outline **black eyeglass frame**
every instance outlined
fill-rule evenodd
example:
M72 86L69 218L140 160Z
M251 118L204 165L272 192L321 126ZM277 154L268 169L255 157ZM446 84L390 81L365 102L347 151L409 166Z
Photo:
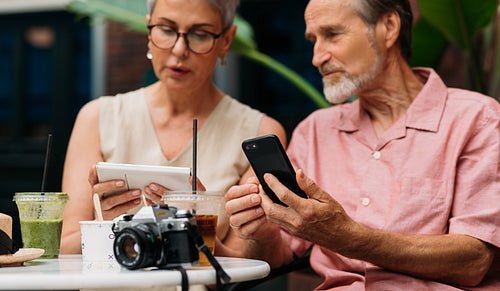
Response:
M213 40L213 42L211 48L207 52L201 53L196 52L191 49L187 35L193 30L191 30L187 32L180 32L172 29L177 35L176 39L173 43L171 47L167 48L163 48L157 45L153 40L151 36L151 30L155 27L159 27L163 26L165 27L169 27L168 25L162 24L154 24L152 25L147 25L148 30L149 32L148 34L153 45L159 49L163 50L167 50L173 48L179 39L180 36L182 35L188 49L195 54L200 55L202 55L207 54L211 52L215 46L215 41L224 34L227 30L227 28L224 29L221 33L217 34L203 30L203 32L204 32L212 36Z

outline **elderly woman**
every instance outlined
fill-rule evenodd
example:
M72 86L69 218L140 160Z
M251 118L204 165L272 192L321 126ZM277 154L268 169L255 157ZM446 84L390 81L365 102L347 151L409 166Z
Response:
M242 104L219 90L212 81L213 71L220 57L222 65L237 31L233 21L238 0L148 0L149 13L146 17L149 30L150 57L158 82L150 86L112 97L103 97L86 104L79 113L70 139L64 169L62 188L70 197L65 210L61 243L61 253L81 253L80 234L78 221L94 219L92 200L93 192L100 195L104 219L110 220L121 214L133 212L141 202L140 195L141 191L137 189L104 198L102 193L124 187L123 181L111 181L98 184L94 165L100 161L124 163L190 167L191 163L192 141L192 118L198 119L198 178L208 190L226 191L230 186L245 182L253 173L240 147L241 141L247 138L268 134L276 134L284 144L286 139L285 130L278 122L263 114ZM217 231L216 255L231 256L231 248L237 247L238 240L227 225L227 219L222 219L226 222ZM161 190L158 185L153 184L144 189L153 200L159 201Z

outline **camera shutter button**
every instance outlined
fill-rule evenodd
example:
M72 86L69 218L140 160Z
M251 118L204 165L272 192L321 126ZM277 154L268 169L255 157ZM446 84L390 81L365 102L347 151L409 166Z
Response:
M128 215L123 216L123 220L126 221L131 221L133 217L134 216L130 214Z

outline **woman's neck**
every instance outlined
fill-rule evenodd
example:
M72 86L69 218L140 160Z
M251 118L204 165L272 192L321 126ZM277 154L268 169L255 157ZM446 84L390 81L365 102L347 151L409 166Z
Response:
M224 96L222 92L212 84L206 90L193 90L189 91L185 90L170 90L160 82L158 82L146 88L146 97L151 108L155 110L160 110L171 116L180 115L185 115L203 117L207 117Z

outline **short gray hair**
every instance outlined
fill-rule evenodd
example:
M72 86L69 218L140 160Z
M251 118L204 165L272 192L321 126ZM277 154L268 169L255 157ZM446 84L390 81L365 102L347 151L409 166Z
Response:
M412 55L412 29L413 15L409 1L410 0L361 0L357 2L361 4L360 9L357 10L358 14L366 24L374 27L378 21L384 15L393 11L397 12L400 18L401 24L401 28L397 42L401 51L402 56L408 61L409 61Z
M224 29L228 28L233 25L234 18L236 13L236 9L239 4L239 0L204 0L212 5L216 9L220 12L222 23ZM152 15L154 8L156 4L157 0L147 0L148 15Z

